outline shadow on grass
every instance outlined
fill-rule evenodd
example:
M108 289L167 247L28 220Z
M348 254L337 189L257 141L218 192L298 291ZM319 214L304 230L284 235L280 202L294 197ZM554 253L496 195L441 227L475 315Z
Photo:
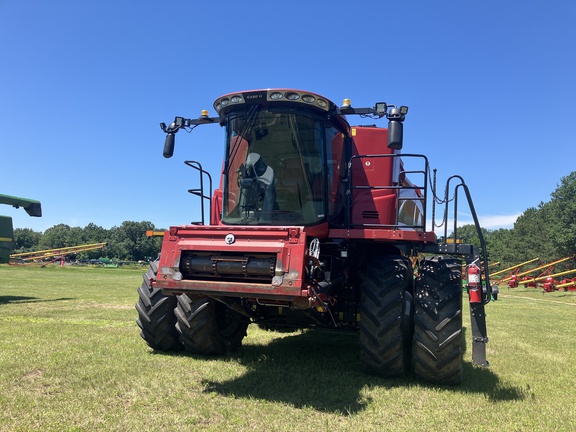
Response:
M42 299L34 297L20 296L0 296L0 305L12 303L32 303L51 302L58 301L73 300L73 298L69 298L47 299Z
M388 389L403 387L441 389L454 392L479 394L494 402L512 400L523 400L527 396L525 390L504 385L490 369L473 367L469 362L464 364L464 379L462 385L450 387L440 387L423 383L411 377L403 379L385 379L365 374L362 369L358 354L357 335L343 335L311 331L293 336L279 338L267 345L246 345L237 353L226 358L231 361L237 361L249 370L240 377L227 381L204 381L205 393L215 392L228 397L250 398L285 403L298 407L311 407L319 411L332 412L349 415L362 411L372 401L361 394L364 387L372 388Z

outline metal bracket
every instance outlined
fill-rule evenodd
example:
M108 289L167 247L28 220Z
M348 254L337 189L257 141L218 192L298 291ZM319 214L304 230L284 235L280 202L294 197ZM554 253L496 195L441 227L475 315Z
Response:
M472 339L472 358L473 364L483 367L488 367L489 363L486 357L486 345L488 341L486 322L485 307L483 303L470 303Z

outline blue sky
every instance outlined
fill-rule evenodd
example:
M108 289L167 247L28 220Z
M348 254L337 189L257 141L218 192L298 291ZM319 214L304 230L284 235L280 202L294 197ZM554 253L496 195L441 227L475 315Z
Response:
M366 1L231 1L205 2L183 1L55 1L0 0L0 193L38 199L43 203L44 218L29 218L24 211L2 206L0 213L14 217L14 227L41 231L60 223L83 227L91 222L109 229L126 221L151 221L159 228L198 220L198 202L185 191L195 185L195 177L183 160L199 160L218 180L223 150L223 131L217 126L199 127L189 134L178 133L174 158L162 157L164 135L157 124L172 121L174 116L197 117L202 109L212 110L212 103L219 95L240 90L279 87L303 89L319 93L340 104L343 98L350 98L355 106L373 106L378 100L411 107L405 125L405 152L427 154L441 184L452 174L462 175L469 186L484 228L509 227L521 212L548 200L562 177L575 170L576 30L576 1L570 0L474 1L470 0ZM470 221L466 208L458 220Z

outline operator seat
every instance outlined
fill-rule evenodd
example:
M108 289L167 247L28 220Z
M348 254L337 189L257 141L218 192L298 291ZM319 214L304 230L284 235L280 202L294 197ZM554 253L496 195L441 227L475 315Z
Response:
M241 206L243 211L247 214L253 211L255 216L263 223L271 221L276 196L275 185L274 170L266 164L260 154L252 152L248 154L245 164L244 175L240 180L241 192Z

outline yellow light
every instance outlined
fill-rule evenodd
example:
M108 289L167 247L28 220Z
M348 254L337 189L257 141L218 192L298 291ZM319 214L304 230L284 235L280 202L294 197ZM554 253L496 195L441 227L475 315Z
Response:
M342 103L342 107L350 107L351 105L351 100L346 98L347 99L344 99Z
M208 110L202 110L201 113L201 117L208 117L209 115L209 114Z

